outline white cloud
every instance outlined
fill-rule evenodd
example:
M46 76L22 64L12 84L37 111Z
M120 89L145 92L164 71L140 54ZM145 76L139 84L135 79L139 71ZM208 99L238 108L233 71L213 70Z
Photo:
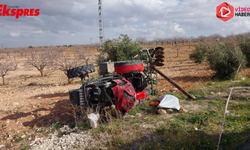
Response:
M37 34L45 33L41 30L35 30L37 31L32 31L32 33L39 33Z
M60 34L68 34L70 32L66 31L59 31Z
M20 32L10 32L10 36L13 37L19 37L20 36Z
M179 33L185 33L185 31L183 30L184 29L179 27L180 25L176 23L174 23L174 31L178 32Z

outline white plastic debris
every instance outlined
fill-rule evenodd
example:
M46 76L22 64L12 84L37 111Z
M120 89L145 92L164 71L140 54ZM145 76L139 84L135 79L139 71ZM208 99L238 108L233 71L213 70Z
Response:
M96 114L92 113L88 115L88 119L90 119L90 124L92 128L97 128L97 122L99 118L99 114L98 113Z
M180 110L179 99L176 97L172 95L162 95L164 96L160 96L160 100L159 100L160 102L158 106L156 107L161 108L170 108L175 109L179 111Z
M195 127L194 129L197 131L206 132L203 130L199 129Z

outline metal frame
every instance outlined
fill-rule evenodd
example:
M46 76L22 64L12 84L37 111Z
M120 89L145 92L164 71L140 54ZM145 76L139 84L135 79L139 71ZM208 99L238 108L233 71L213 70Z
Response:
M155 60L150 52L150 50L153 50L151 49L142 49L144 50L140 51L139 56L140 60L144 61L144 62L147 66L144 67L143 73L145 74L147 82L147 85L151 85L151 87L149 88L147 88L148 93L150 93L150 95L158 95L158 91L156 90L154 90L153 86L154 84L157 85L157 80L154 80L152 76L152 74L156 74L156 72L150 67L153 66L153 61Z
M104 32L103 27L103 21L102 12L103 14L102 7L102 0L98 0L98 4L99 16L99 31L100 45L100 54L101 58L103 58L104 60L105 56L105 55L103 47Z

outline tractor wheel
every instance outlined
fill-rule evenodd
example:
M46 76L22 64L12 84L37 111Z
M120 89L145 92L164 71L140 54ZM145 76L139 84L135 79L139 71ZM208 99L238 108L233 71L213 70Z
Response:
M89 73L95 72L95 69L93 64L87 64L89 65L85 65L77 67L67 70L67 77L69 78L80 77L85 75Z

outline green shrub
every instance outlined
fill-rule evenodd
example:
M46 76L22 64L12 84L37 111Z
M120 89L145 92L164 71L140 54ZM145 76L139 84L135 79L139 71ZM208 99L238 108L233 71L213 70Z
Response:
M56 123L51 126L51 130L53 131L57 130L63 126L63 124L59 122Z
M203 62L205 60L205 56L208 50L208 45L204 44L205 43L201 43L199 44L195 44L195 49L192 54L190 54L189 58L195 62L195 63L199 63L199 64Z
M62 135L67 135L67 132L66 131L62 132L60 131L57 136L60 137L64 136Z
M241 51L240 49L236 48L236 47L235 43L231 41L232 42L226 42L214 43L211 47L207 53L207 60L209 63L212 70L216 71L214 77L220 79L230 79L235 77L238 67L239 67L241 63L243 68L245 65L245 57Z
M223 42L217 43L219 42L213 43L206 43L208 44L202 43L201 44L194 46L196 47L195 51L191 54L190 55L190 59L195 61L197 63L201 63L206 60L209 64L211 69L215 71L214 77L218 79L230 79L234 77L235 77L238 68L241 63L243 68L244 67L246 58L245 57L241 50L237 48L235 42L231 41L227 41L229 42Z
M99 55L96 55L96 60L95 61L98 66L101 65L99 64L106 61L107 60L101 57L103 56ZM99 73L100 75L100 72Z
M243 38L241 41L240 39L239 46L242 52L246 57L247 61L247 66L250 67L250 37L247 37Z
M18 138L13 142L17 143L23 140L23 139L24 138L20 137Z
M139 53L139 52L142 48L142 47L139 43L135 42L133 42L131 38L127 37L129 36L125 34L124 36L122 33L118 39L108 40L104 42L104 52L108 54L107 59L108 60L115 61L119 61L132 60L135 55Z
M78 125L78 129L83 130L87 130L91 129L90 123L83 123L85 124L80 124Z

